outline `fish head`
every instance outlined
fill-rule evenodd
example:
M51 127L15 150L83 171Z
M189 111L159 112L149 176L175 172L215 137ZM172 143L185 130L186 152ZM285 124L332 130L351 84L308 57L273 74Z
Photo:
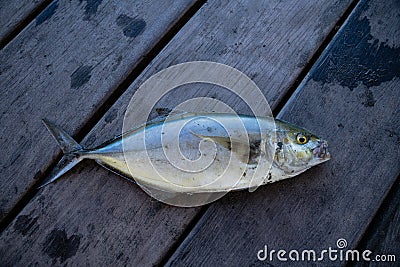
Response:
M275 156L274 160L274 164L291 176L297 175L311 167L317 165L330 159L331 157L328 148L328 142L311 133L307 130L283 121L276 120L277 128L277 139Z

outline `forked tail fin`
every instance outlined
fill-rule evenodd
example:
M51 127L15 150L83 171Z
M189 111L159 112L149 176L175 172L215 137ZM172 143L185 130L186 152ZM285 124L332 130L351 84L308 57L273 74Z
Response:
M55 181L81 161L82 159L80 156L81 152L83 152L83 147L79 144L69 135L62 129L54 124L44 119L42 121L51 134L58 143L64 154L62 158L54 168L51 172L49 176L39 185L38 189L39 189Z

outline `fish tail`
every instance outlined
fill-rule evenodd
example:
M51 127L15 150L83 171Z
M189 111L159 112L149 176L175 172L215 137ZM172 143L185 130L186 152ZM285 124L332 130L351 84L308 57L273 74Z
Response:
M42 121L50 133L58 143L64 154L60 161L58 163L53 169L47 178L39 185L38 189L39 189L55 181L81 161L84 157L79 157L84 153L84 148L62 129L54 124L44 119Z

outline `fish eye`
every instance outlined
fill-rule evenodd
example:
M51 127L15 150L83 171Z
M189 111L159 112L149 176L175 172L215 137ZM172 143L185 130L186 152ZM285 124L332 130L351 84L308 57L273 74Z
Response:
M297 140L298 144L305 144L309 141L308 140L307 136L304 135L300 133L298 133L296 137L296 142Z

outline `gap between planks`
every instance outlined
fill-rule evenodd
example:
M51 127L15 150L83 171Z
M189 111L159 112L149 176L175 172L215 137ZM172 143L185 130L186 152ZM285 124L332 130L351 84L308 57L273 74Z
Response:
M199 0L192 5L177 21L155 44L142 58L130 72L124 80L119 84L115 88L105 102L95 111L93 116L89 118L87 122L73 137L79 143L92 129L115 103L123 93L127 90L130 85L145 69L151 62L182 28L198 11L208 0ZM57 157L36 181L30 189L24 194L20 198L15 205L4 218L0 223L0 235L18 215L27 204L34 198L38 191L37 187L45 178L55 166L57 162L61 159L61 152ZM30 20L25 25L26 26L52 2L50 2L39 11L33 13L29 16ZM20 32L17 32L8 42L12 40Z
M17 36L41 13L54 1L50 0L46 0L33 9L29 14L18 23L16 25L13 29L6 34L2 40L0 40L0 50L4 48L6 46Z
M329 29L327 26L324 31L325 32L323 36L321 36L321 39L318 39L318 44L320 45L314 45L312 51L314 52L313 53L306 54L309 56L308 57L307 61L303 60L304 61L300 60L302 64L297 66L304 66L302 68L304 67L308 61L318 48L321 44L321 43L325 38L327 33L329 33L333 27L336 23L336 22L341 15L347 9L345 8L344 8L340 10L342 12L337 12L335 16L332 16L329 25ZM294 83L294 79L298 76L301 70L295 72L297 73L291 77L290 81L289 83L288 81L284 87L286 91L290 86L290 84ZM208 219L208 216L203 216L201 220L203 223ZM14 222L19 220L16 219L19 219L21 214L24 213L25 209L27 209L27 207L25 207L23 211L14 221ZM38 196L37 196L29 203L28 207L31 203L35 203ZM117 103L119 103L122 98L123 100L124 96L125 95L121 96ZM193 217L189 218L188 223L192 221ZM347 8L351 2L350 0L346 5ZM183 229L179 231L184 232L186 227L183 227ZM194 55L190 53L189 52L188 56L191 57ZM151 63L150 62L150 67L153 63L153 62L157 62L157 60L155 60ZM215 206L215 202L210 208L211 209ZM164 66L164 68L168 66L168 64L163 64ZM140 77L135 80L136 81L134 83L135 85ZM175 243L174 239L173 241L172 239L170 243ZM83 252L86 251L87 246L86 245ZM104 117L103 117L100 122L104 121ZM43 192L39 192L38 195L41 195L42 193ZM153 208L151 207L146 207L147 205L143 207L149 208ZM74 232L75 230L73 229L69 229ZM170 247L169 245L168 248L165 248L165 251ZM186 30L181 30L181 32L184 32ZM163 255L160 255L160 259L161 259ZM104 125L99 127L98 128L102 128ZM193 231L190 235L190 236L193 235ZM100 125L97 124L95 128ZM164 54L162 53L158 54L160 55ZM132 91L134 91L134 88L132 88ZM279 99L282 99L282 97L279 97ZM207 215L209 215L209 212L207 212ZM193 216L197 215L195 214L191 215ZM67 228L65 231L69 231ZM159 262L159 259L157 259L157 262ZM29 206L28 210L31 208ZM197 17L197 14L194 16ZM214 27L212 24L211 27ZM152 210L155 211L156 211L156 209ZM127 252L132 250L130 249ZM195 19L193 17L193 19L191 21ZM79 128L78 128L79 130L82 126ZM86 139L88 136L85 137L85 138ZM7 230L4 232L8 232ZM104 173L103 171L100 172ZM50 225L47 226L51 226L51 223ZM250 62L249 62L250 64L252 63ZM190 24L192 23L187 23ZM268 40L263 40L266 41ZM133 86L136 87L138 86ZM61 193L63 192L58 192ZM158 219L160 218L159 216ZM52 225L55 226L57 225ZM164 229L163 227L162 230ZM179 236L181 235L180 233Z
M360 248L364 248L367 243L366 240L373 236L381 226L379 222L380 217L385 213L385 211L390 205L396 197L395 194L398 190L399 174L397 174L396 178L393 183L389 184L389 186L386 192L383 196L378 203L376 207L375 212L372 212L371 216L363 229L361 229L361 233L355 243L355 247L360 251ZM357 8L360 1L356 1L351 4L352 8L349 7L348 10L343 14L347 13L350 17L353 13L351 12ZM283 99L285 101L291 97L285 97L289 95L296 94L296 88L289 88L295 90L290 93L287 93ZM348 21L346 17L340 26L340 29L344 28ZM190 233L181 245L177 246L177 250L185 245L186 241L190 236ZM297 84L301 87L302 81L296 80L293 84ZM304 76L299 75L299 79L301 78L303 79L307 78L307 72L305 72ZM281 101L278 105L282 108L286 104ZM164 259L163 263L169 265L167 264L171 263ZM328 50L330 46L329 42L326 47ZM337 28L336 31L333 35L335 35L337 31L341 31ZM194 229L198 226L194 226L193 229ZM311 64L311 61L308 63Z
M307 75L311 69L345 23L358 4L359 4L360 0L354 0L340 17L336 24L333 28L327 35L315 53L307 63L303 69L284 95L281 100L272 111L274 117L278 115L299 86L305 79ZM174 254L184 242L190 234L196 227L210 206L212 204L209 204L202 207L199 212L190 222L187 227L182 234L175 243L167 252L165 256L160 262L160 266L165 266Z
M385 223L391 224L392 228L396 226L396 220L389 222L389 218L392 213L395 213L396 199L400 189L400 174L399 174L383 198L379 206L369 222L365 227L359 239L356 244L355 249L360 252L369 249L371 249L369 241L373 240L376 234L381 230ZM360 266L360 262L348 262L345 266L351 267L354 266ZM374 251L374 253L387 253L387 251ZM374 243L374 241L371 242Z
M305 79L307 75L316 62L323 52L329 45L335 36L341 28L360 1L361 0L354 0L345 11L339 19L336 24L323 41L322 43L315 53L307 63L300 73L281 100L277 105L275 109L272 111L274 116L277 116L294 93L296 90Z

